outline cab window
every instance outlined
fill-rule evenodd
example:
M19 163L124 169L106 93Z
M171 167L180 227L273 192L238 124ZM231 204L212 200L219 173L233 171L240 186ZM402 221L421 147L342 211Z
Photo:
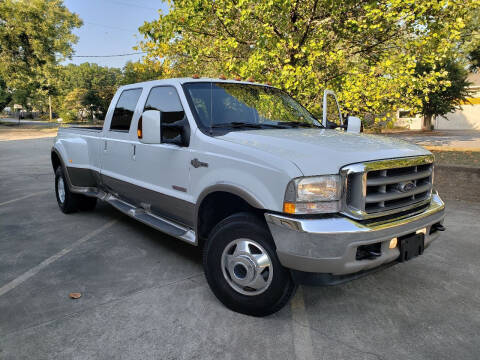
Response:
M121 94L117 103L113 114L111 123L110 130L117 131L129 131L130 126L134 112L140 96L142 92L141 88L135 89L124 90Z
M144 111L151 110L156 110L161 112L162 114L161 120L163 125L172 124L184 119L185 115L179 96L175 88L171 86L159 86L151 89L145 104ZM162 127L162 143L166 140L175 138L179 134L177 129L165 126L167 127Z

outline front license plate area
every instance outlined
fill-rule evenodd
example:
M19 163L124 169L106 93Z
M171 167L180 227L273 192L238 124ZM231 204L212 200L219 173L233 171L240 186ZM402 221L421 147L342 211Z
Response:
M422 254L424 250L424 233L416 234L407 235L403 237L399 238L399 246L400 254L399 261L404 262L410 260L415 257Z

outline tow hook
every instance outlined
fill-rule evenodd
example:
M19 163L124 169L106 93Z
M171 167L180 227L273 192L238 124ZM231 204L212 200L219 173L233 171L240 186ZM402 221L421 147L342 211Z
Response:
M437 224L432 225L433 230L436 231L442 231L442 232L446 230L446 226L445 228L442 224L438 223L435 223Z

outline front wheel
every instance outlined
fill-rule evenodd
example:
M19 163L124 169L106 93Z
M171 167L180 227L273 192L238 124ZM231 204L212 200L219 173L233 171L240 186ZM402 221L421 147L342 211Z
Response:
M269 231L264 222L254 215L247 213L237 213L220 222L213 230L204 249L203 263L207 280L213 292L222 303L232 310L249 315L258 316L265 316L273 313L281 309L295 293L296 287L289 271L282 266L277 257L273 240Z

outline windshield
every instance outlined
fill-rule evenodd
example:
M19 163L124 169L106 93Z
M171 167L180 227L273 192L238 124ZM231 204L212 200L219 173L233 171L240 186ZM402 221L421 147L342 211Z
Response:
M211 132L216 129L225 129L229 131L245 129L283 128L300 127L321 127L321 123L316 119L302 106L281 90L265 86L231 83L196 82L184 84L185 92L197 122L200 128Z

